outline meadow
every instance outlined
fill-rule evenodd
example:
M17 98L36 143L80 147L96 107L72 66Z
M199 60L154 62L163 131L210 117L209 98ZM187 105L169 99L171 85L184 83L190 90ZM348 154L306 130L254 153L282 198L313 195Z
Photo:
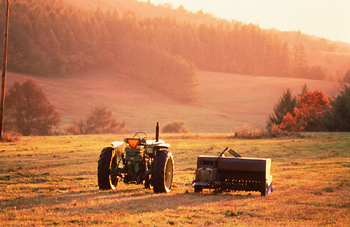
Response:
M183 120L192 133L227 133L234 132L246 125L251 129L260 128L265 128L269 115L273 113L273 108L286 89L291 89L294 95L300 94L302 86L306 84L310 90L320 89L328 96L333 97L340 89L336 82L294 78L251 76L245 75L200 71L198 76L197 99L196 103L186 104L170 98L154 89L150 89L143 84L126 76L115 72L105 71L99 71L72 75L62 78L32 78L44 91L51 104L55 106L61 118L61 129L64 130L65 126L71 125L73 121L80 117L83 119L88 117L92 109L98 106L108 107L113 113L118 122L125 121L127 130L131 132L137 131L154 132L156 122L160 122L162 126L169 122ZM9 73L7 80L7 90L16 81L23 82L31 77L20 74Z
M233 134L161 134L161 138L170 144L175 161L174 183L171 192L166 194L154 194L152 190L146 189L141 185L125 185L121 183L116 191L99 191L97 184L97 162L101 150L115 140L120 140L131 135L100 135L33 137L21 137L20 141L0 144L0 226L349 226L350 222L350 133L305 133L300 136L275 139L246 140L233 138ZM227 146L246 157L272 158L273 193L264 198L257 192L233 192L215 193L206 189L201 193L195 193L191 184L196 166L197 155L217 155Z

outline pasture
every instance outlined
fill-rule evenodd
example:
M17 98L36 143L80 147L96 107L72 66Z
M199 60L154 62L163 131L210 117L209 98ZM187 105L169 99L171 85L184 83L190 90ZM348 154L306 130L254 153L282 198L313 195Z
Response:
M291 89L294 95L300 94L302 86L306 84L310 90L321 90L330 97L336 95L339 90L339 84L329 81L310 80L294 78L250 76L245 75L200 71L198 77L197 102L189 104L184 104L154 90L147 87L138 81L132 80L127 76L114 72L98 71L72 75L62 78L33 78L35 82L43 89L51 104L55 106L61 117L61 129L64 130L65 126L71 125L73 121L80 117L84 119L88 117L92 109L98 106L107 106L112 112L119 123L125 121L127 130L132 132L137 131L154 132L155 122L161 122L161 126L176 120L183 120L192 133L227 133L234 132L246 125L253 129L258 128L265 128L269 115L273 113L273 107L287 88ZM19 74L9 73L7 80L7 89L16 81L23 82L31 77Z
M305 133L300 137L277 139L243 140L233 138L231 134L161 134L161 138L170 144L175 161L174 183L172 191L167 194L156 194L140 185L125 185L121 183L116 191L99 191L97 184L97 163L100 151L112 141L120 140L131 135L106 135L31 137L22 137L20 141L0 144L0 226L213 226L349 226L350 222L350 133ZM259 192L226 192L218 194L206 189L200 194L195 193L191 184L196 166L196 157L201 154L210 155L218 155L227 145L245 157L268 157L272 159L273 193L266 197L261 197Z

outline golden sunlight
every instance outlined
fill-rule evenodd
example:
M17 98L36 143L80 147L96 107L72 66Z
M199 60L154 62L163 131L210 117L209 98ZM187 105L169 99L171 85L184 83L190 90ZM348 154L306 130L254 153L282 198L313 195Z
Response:
M216 0L218 1L204 0L149 0L154 4L161 4L170 3L175 9L182 4L187 10L196 11L202 10L206 13L210 13L221 18L238 20L247 23L259 24L261 28L275 28L282 31L296 31L301 30L301 32L337 41L341 41L350 42L350 15L348 12L350 8L350 1L344 0L336 0L332 1L326 0L308 0L310 1L298 0L291 1L283 0L234 0Z

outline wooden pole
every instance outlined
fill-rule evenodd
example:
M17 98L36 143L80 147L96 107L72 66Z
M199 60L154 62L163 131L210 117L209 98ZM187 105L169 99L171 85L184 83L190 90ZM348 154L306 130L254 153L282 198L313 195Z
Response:
M7 53L8 41L8 37L9 17L9 1L7 0L6 22L5 29L4 48L3 62L2 71L2 80L1 95L0 114L0 139L2 138L3 134L3 123L4 113L5 93L6 78L7 58Z

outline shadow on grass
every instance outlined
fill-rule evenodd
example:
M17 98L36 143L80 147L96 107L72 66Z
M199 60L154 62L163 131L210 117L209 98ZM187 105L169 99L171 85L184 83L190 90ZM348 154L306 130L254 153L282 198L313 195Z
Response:
M190 192L188 193L179 193L175 194L171 193L167 194L157 194L153 193L139 193L129 196L118 196L119 199L111 201L105 204L100 204L98 209L106 210L106 208L111 210L116 209L120 209L129 213L134 214L153 212L168 210L188 209L192 207L201 207L209 205L214 204L236 200L242 200L247 199L253 197L250 195L240 195L228 193L218 194L211 194L213 193L206 194Z
M256 195L243 195L235 193L227 193L215 194L209 191L204 193L185 192L180 188L174 192L157 194L150 189L145 189L140 186L136 186L132 188L113 190L104 190L92 189L76 191L62 190L58 190L44 194L37 194L33 196L18 196L17 198L0 200L0 207L2 210L13 209L19 210L32 209L39 207L57 212L70 213L70 212L89 213L119 212L133 214L161 211L165 210L190 209L194 207L201 207L207 205L240 200L250 199ZM177 193L180 189L183 191Z

